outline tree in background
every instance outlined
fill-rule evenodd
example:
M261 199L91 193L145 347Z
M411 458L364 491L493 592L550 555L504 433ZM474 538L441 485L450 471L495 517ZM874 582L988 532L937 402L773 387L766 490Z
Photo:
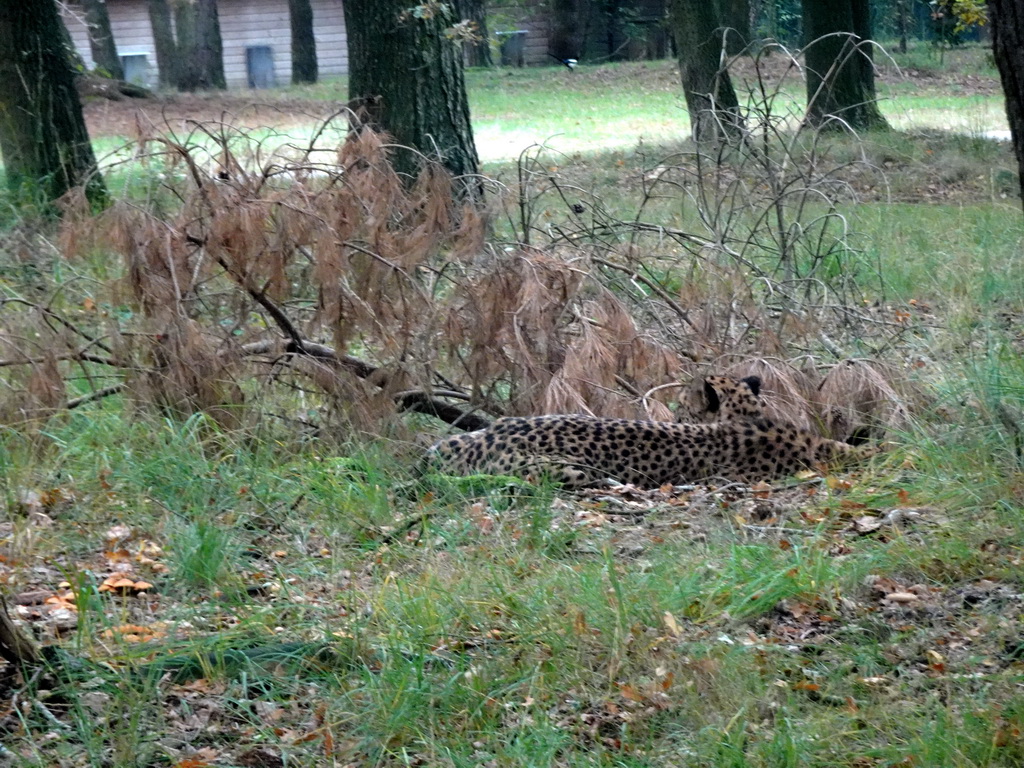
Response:
M0 151L3 155L8 187L19 194L37 185L47 201L55 200L72 188L84 184L91 199L96 202L106 197L86 128L70 62L63 44L62 24L54 0L37 0L29 4L22 0L0 0Z
M198 61L199 87L209 89L226 89L226 82L223 61L223 47L219 19L217 0L194 0L196 19L196 41L195 56Z
M672 0L669 4L669 22L675 39L683 88L691 123L693 139L698 142L716 141L740 135L743 123L736 94L723 61L723 35L713 3L703 0Z
M585 42L590 6L588 0L550 0L551 28L548 41L550 55L562 61L570 59L582 59L585 53Z
M178 52L173 28L171 8L169 0L148 0L147 5L154 41L155 54L159 73L159 86L168 88L176 87L179 79L178 70Z
M751 10L749 0L717 0L721 25L727 29L726 42L726 52L732 56L738 55L744 51L752 40L751 27Z
M117 80L124 80L124 73L120 58L118 55L105 0L82 0L92 58L97 68L103 71L107 76Z
M802 0L805 45L804 49L808 105L807 120L813 127L832 124L836 127L845 124L856 130L888 128L887 123L878 108L876 96L871 38L870 10L868 0L835 0L829 3L818 0Z
M310 0L288 0L291 34L292 84L316 83L318 79L318 67L314 29L314 18Z
M485 0L455 0L454 4L456 13L459 19L471 22L473 26L473 37L465 43L464 48L468 66L493 66L487 19L486 4Z
M194 91L198 89L226 89L222 44L216 0L165 0L147 0L155 46L161 85L172 85L181 91Z
M993 52L1005 95L1006 110L1014 150L1018 165L1019 181L1024 205L1024 5L1018 0L988 0L992 28Z
M348 40L350 104L357 110L362 110L369 125L386 131L400 144L431 156L438 155L442 163L455 175L478 174L479 163L473 139L460 45L449 36L456 20L449 4L432 0L409 9L409 0L345 0L344 9ZM398 151L393 163L400 172L414 173L419 165L419 158L412 152Z

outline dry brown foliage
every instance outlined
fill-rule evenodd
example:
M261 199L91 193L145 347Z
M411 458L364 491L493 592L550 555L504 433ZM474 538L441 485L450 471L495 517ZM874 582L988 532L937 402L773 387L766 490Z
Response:
M564 219L538 226L542 206L576 199L534 156L524 160L517 189L489 186L487 204L427 158L415 179L393 169L386 135L351 129L330 153L313 142L269 144L227 124L193 124L190 134L141 127L134 162L149 176L150 200L120 201L96 217L73 198L67 205L59 249L71 260L114 254L122 261L107 270L117 276L94 287L85 307L21 300L16 320L0 338L6 357L30 372L9 399L25 418L120 390L173 414L208 413L225 428L239 427L269 412L302 420L313 411L356 432L382 432L401 410L420 410L465 428L479 428L492 416L556 411L671 420L679 384L715 371L762 376L771 416L808 428L821 421L837 434L865 425L892 424L904 415L884 374L832 373L818 397L819 379L783 361L789 354L839 354L843 333L864 335L863 318L829 306L838 296L811 273L780 282L750 260L764 233L741 245L734 237L711 238L610 218L591 195L587 221L575 203ZM64 380L75 370L92 381L93 395L65 402ZM516 210L519 232L501 243L493 222ZM740 200L745 188L730 184L721 200ZM131 311L98 311L97 304Z

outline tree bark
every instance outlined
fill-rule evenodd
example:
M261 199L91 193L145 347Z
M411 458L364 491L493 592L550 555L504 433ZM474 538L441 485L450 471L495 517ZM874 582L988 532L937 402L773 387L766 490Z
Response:
M118 80L124 80L124 71L116 47L105 0L82 0L88 32L91 54L96 67L103 71L108 77Z
M226 85L223 64L222 45L216 0L173 0L174 22L176 34L177 65L176 69L176 85L179 90L188 92L200 89L225 89Z
M731 56L735 56L744 52L752 39L750 21L750 0L719 0L721 26L727 30L726 39L726 51Z
M838 0L826 3L819 0L802 0L804 26L806 77L808 109L806 118L809 125L839 128L845 125L856 130L888 128L887 123L878 108L875 91L872 46L867 42L871 37L868 0Z
M460 19L467 19L475 24L474 33L477 39L464 43L467 66L493 67L489 34L487 22L486 0L455 0L455 10Z
M223 60L223 49L217 4L217 0L195 0L197 17L197 57L199 61L200 87L208 89L226 89L226 84Z
M433 15L419 19L407 12L409 0L345 0L344 9L348 39L350 104L357 110L363 110L368 124L389 133L397 143L439 159L447 169L457 176L478 173L479 163L473 139L461 52L457 43L447 38L444 31L455 21L450 8L443 3ZM394 165L401 173L416 173L421 163L415 152L399 150L394 157Z
M551 27L549 37L549 54L560 60L573 59L582 60L585 54L585 41L589 11L589 0L552 0L550 7Z
M160 87L168 88L177 86L179 78L178 67L179 57L172 24L171 7L168 0L148 0L147 5L154 40L154 44Z
M174 27L176 47L175 85L179 91L190 92L198 89L201 77L199 69L199 63L196 53L198 45L198 36L196 6L188 0L171 0L173 9Z
M722 33L713 4L704 0L671 0L669 7L669 23L674 36L679 59L679 68L694 141L699 142L718 141L739 136L744 128L737 97L728 72L722 65Z
M908 0L896 0L896 21L898 40L898 51L902 54L907 53L907 38L909 22L908 15Z
M310 0L288 0L291 34L292 84L316 83L318 79L318 65L314 29L314 17Z
M1024 5L1018 0L989 0L988 5L990 11L994 58L998 69L1005 97L1006 109L1012 143L1018 166L1018 178L1021 188L1022 205L1024 205Z
M87 131L67 52L62 43L62 24L54 0L40 0L30 3L19 0L0 0L0 151L3 155L7 184L17 194L40 192L47 202L54 201L71 188L84 184L91 200L98 203L106 197Z

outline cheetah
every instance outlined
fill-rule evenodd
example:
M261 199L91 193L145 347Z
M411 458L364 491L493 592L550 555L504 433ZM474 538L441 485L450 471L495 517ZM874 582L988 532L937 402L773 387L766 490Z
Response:
M428 451L428 463L449 474L500 474L526 477L549 476L570 490L600 484L607 479L649 488L714 479L742 482L765 480L820 466L862 460L876 453L872 446L854 446L819 436L788 424L778 424L765 417L759 395L762 381L754 375L741 379L715 375L704 380L705 403L711 423L675 423L569 415L501 418L485 429L440 440Z

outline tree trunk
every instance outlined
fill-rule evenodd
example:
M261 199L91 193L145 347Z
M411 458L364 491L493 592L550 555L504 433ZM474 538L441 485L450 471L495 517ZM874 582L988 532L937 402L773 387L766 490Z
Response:
M908 15L908 0L896 0L896 23L898 39L898 49L901 54L907 53L907 35L909 22Z
M95 66L107 76L119 80L124 80L124 71L116 47L105 0L82 0L88 33L91 53Z
M418 18L407 12L408 0L345 0L344 9L348 39L350 104L357 110L362 109L369 124L390 134L397 143L439 159L454 175L478 174L479 164L473 138L460 48L444 34L455 20L451 10L443 4L433 16ZM395 168L402 172L415 173L421 162L415 152L399 151L394 158Z
M171 0L173 4L174 28L176 36L176 48L175 85L179 91L189 92L197 90L201 79L200 64L197 56L198 38L196 5L188 0Z
M68 56L62 44L62 24L54 0L38 0L29 4L22 0L0 0L0 149L3 155L8 186L15 192L41 192L47 202L57 199L71 188L83 184L93 202L103 201L105 193L87 131Z
M487 22L486 0L455 0L456 15L461 19L466 19L472 22L474 26L474 40L464 43L466 62L469 66L480 66L489 67L493 66L489 34Z
M750 0L719 0L721 26L727 30L726 43L726 51L731 56L735 56L744 52L751 41L750 10Z
M191 92L200 89L225 89L226 85L223 64L222 46L216 0L173 0L177 50L176 83L179 90Z
M168 0L148 0L148 10L154 40L154 44L160 87L168 88L177 86L179 78L178 69L179 57L172 24L171 9Z
M1006 109L1013 147L1017 161L1022 200L1024 205L1024 8L1019 0L989 0L988 7L990 11L994 58L999 72L1005 97Z
M217 0L195 0L196 8L196 31L197 47L196 52L199 63L200 87L208 89L226 89L226 84L223 60L223 49L217 4Z
M875 96L874 71L870 44L866 42L871 37L868 0L838 0L826 3L819 0L802 0L805 42L805 58L808 107L806 120L810 125L839 128L845 125L855 130L888 128L887 123L880 113Z
M551 30L549 36L549 54L560 60L573 59L582 60L585 53L585 39L589 6L588 0L552 0L550 7Z
M671 0L669 7L669 23L675 39L683 88L691 123L693 139L697 142L718 141L742 134L743 122L739 112L738 100L728 72L722 65L722 34L713 3L703 0Z
M318 79L318 67L314 29L314 18L310 0L288 0L291 32L292 84L316 83Z

